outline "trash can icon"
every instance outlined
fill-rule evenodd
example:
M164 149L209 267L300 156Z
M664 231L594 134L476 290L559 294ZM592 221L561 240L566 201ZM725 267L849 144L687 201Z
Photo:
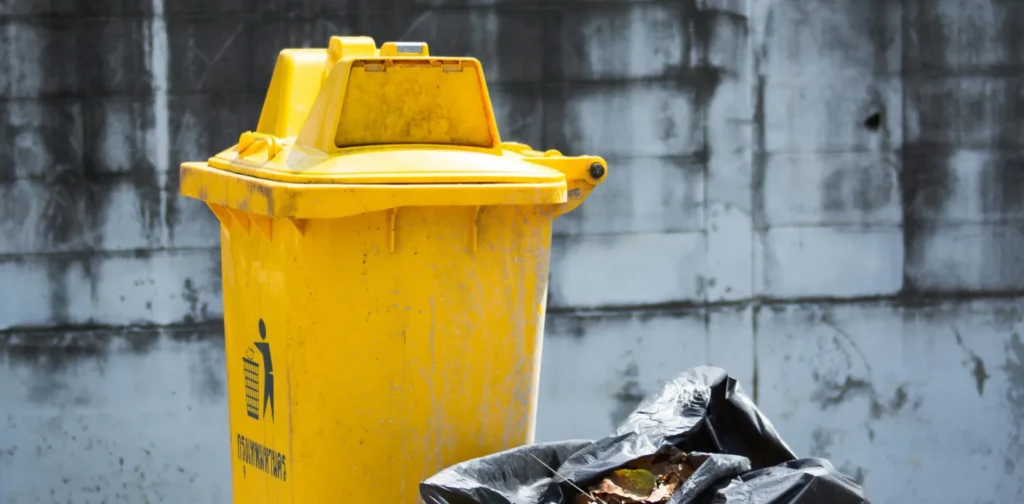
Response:
M245 357L242 358L243 362L243 370L245 394L246 411L248 416L253 419L259 420L260 402L260 389L259 384L260 368L260 364L252 359L256 354L250 349Z
M606 161L596 156L565 156L555 150L539 151L522 144L501 141L480 63L472 58L433 56L425 43L389 42L379 47L368 37L332 37L328 49L286 49L279 55L256 131L242 133L237 144L204 161L181 164L180 194L206 202L220 223L229 414L232 443L233 502L309 504L327 502L410 504L419 501L418 483L441 469L458 462L532 442L534 436L553 221L581 204L606 177Z

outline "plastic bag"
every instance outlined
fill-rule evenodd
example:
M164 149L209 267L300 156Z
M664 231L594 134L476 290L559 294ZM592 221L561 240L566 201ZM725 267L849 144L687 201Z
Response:
M717 482L713 488L691 501L675 501L673 496L672 504L690 503L697 504L745 504L749 503L764 504L858 504L867 502L861 487L848 477L836 471L827 460L811 458L790 461L780 465L746 473L732 479Z
M669 504L709 503L798 504L834 503L839 504L867 502L860 487L820 459L798 459L736 381L719 368L705 366L688 370L664 386L660 392L645 399L610 436L598 441L569 441L521 447L454 465L425 480L420 486L421 498L429 504L574 504L580 488L586 488L608 473L640 458L653 455L669 447L676 447L687 453L696 470L672 495Z

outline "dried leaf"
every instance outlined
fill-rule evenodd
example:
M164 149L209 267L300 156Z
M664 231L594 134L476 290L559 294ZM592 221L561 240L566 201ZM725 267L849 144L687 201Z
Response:
M678 488L681 484L683 480L679 475L674 473L667 475L666 480L660 483L656 489L651 493L647 500L652 503L659 503L667 501Z
M658 504L667 502L675 491L694 473L695 469L681 450L671 448L652 455L635 460L626 467L613 472L596 484L591 486L590 492L581 498L595 499L602 498L609 504ZM587 501L580 499L578 503L583 504Z
M591 495L599 496L611 503L644 503L658 485L657 477L648 471L624 468L615 471L599 482L596 488L592 488Z
M638 496L645 498L650 495L658 484L657 477L650 471L643 469L620 469L613 472L606 481L609 481L627 492L632 496Z

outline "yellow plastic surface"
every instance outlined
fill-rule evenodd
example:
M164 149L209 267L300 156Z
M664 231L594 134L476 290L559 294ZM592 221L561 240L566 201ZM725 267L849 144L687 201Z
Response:
M497 134L478 63L470 60L447 63L442 60L407 59L403 60L385 60L386 64L363 62L352 64L334 143L339 148L346 147L400 143L447 144L486 148L494 148L497 142Z
M605 162L597 157L566 157L555 151L537 152L522 144L500 142L480 65L472 59L431 57L426 44L386 43L379 49L366 37L333 37L327 50L284 50L280 54L257 131L242 134L238 144L206 161L182 164L180 193L206 201L220 222L234 502L308 504L329 502L402 504L418 502L418 482L453 463L531 442L533 435L553 219L579 205L605 177Z

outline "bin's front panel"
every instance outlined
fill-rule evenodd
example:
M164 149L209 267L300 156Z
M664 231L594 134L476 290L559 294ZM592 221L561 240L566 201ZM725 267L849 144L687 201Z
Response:
M293 397L293 446L297 503L342 502L418 503L418 482L450 464L533 441L543 315L548 273L551 219L540 207L495 207L406 208L338 220L309 222L298 254L304 263L300 281L289 281L293 305L307 315L292 319L290 372Z
M300 232L286 220L273 221L271 239L257 227L231 234L224 264L232 433L235 442L234 495L237 503L286 502L300 504L330 502L418 503L418 482L456 462L532 442L551 241L551 212L545 207L498 206L409 208L371 213L343 219L305 221ZM266 408L267 381L273 381L274 410ZM272 353L273 373L269 379L263 363Z
M225 308L225 339L234 500L239 503L292 502L294 471L290 443L290 417L289 370L287 365L289 340L286 336L290 313L284 280L291 264L295 229L286 221L264 220L238 212L234 212L222 227L222 271Z

